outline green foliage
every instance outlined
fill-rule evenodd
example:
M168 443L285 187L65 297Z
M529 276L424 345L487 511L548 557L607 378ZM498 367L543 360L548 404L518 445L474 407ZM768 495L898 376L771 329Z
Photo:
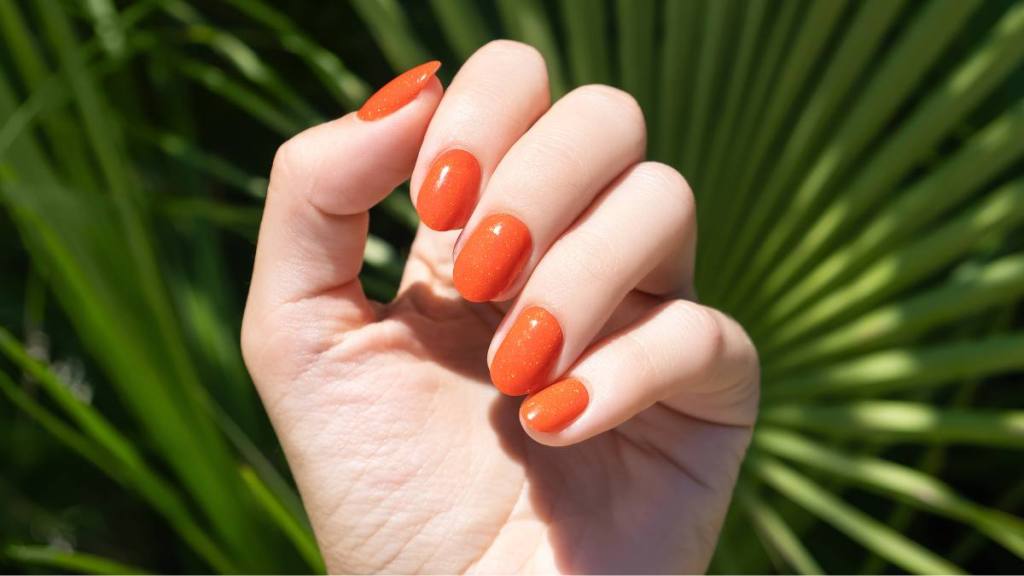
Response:
M998 0L673 0L433 0L429 3L371 0L331 3L162 0L0 0L0 438L1 567L93 573L207 571L322 572L324 568L299 501L240 358L237 335L269 161L278 142L310 125L349 111L397 71L438 56L447 75L488 39L507 36L533 44L547 57L554 97L583 82L612 83L631 91L647 114L651 157L678 166L697 193L699 214L698 292L740 319L758 343L764 376L762 418L712 568L721 571L1018 571L1024 556L1024 494L1019 453L1024 446L1024 394L1007 385L1024 374L1024 338L1016 306L1024 292L1024 2ZM398 191L375 210L362 281L372 296L392 297L417 220L406 193Z

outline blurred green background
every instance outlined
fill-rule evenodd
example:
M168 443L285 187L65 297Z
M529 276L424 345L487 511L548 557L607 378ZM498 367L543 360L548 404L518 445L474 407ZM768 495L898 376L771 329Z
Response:
M1024 326L1019 308L1024 283L1024 2L996 0L495 0L301 2L275 0L0 0L0 568L6 571L305 572L324 569L277 445L240 359L237 339L269 164L278 144L303 128L355 109L372 89L407 67L439 57L445 82L471 52L493 37L531 42L546 54L555 97L574 85L597 82L620 85L635 94L648 116L651 157L678 166L697 191L701 232L697 282L702 299L739 317L758 343L765 377L762 416L712 568L720 572L1019 572L1024 569ZM417 220L402 189L373 211L363 285L377 299L392 297Z

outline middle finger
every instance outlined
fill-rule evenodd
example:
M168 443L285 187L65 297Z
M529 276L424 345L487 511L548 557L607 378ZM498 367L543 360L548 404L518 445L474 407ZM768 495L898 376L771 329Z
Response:
M509 151L499 163L455 248L454 284L463 297L474 302L509 299L517 293L548 248L614 178L644 156L646 135L642 111L629 93L606 86L593 85L578 88L559 100Z

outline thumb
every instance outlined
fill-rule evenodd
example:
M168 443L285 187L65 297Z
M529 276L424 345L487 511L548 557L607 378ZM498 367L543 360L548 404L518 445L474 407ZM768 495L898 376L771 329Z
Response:
M332 332L357 326L372 320L372 313L358 281L368 226L368 210L410 176L425 131L442 95L441 83L434 77L440 62L425 63L400 75L374 94L357 113L308 129L283 144L275 156L263 218L261 223L253 274L243 325L243 350L250 335L267 336L284 328L269 321L282 306L311 302L330 307L317 309L315 320L328 318L343 325L331 327Z

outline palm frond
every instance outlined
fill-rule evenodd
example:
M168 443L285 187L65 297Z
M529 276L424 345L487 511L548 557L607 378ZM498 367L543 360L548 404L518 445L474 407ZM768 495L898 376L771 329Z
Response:
M738 317L758 344L763 366L763 416L712 568L728 572L885 570L890 564L907 572L1003 571L1024 552L1020 513L1024 484L994 474L982 478L950 455L966 446L984 463L1015 470L1005 455L1024 446L1024 418L1014 381L1024 372L1024 344L1018 310L1024 291L1024 137L1024 4L1018 0L709 1L705 0L430 0L361 0L313 6L262 1L0 2L0 206L8 226L0 286L0 391L9 405L152 511L156 521L171 528L167 551L123 555L154 562L154 572L184 571L183 564L225 572L323 570L323 563L239 355L237 337L247 269L267 187L266 165L280 141L313 124L355 109L371 92L361 73L387 75L440 55L449 75L482 44L501 36L531 43L545 56L554 99L581 83L610 83L632 92L646 114L651 157L679 168L696 191L700 231L696 286L703 300ZM374 210L362 279L368 295L392 298L418 218L404 187ZM111 560L60 548L16 545L0 551L0 560L25 567L90 572L142 571ZM92 405L76 397L40 352L24 344L53 334L53 354L83 356L100 402ZM956 522L964 532L951 536L920 530L919 514ZM967 475L986 491L960 486ZM0 433L7 433L8 412L0 412Z

